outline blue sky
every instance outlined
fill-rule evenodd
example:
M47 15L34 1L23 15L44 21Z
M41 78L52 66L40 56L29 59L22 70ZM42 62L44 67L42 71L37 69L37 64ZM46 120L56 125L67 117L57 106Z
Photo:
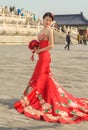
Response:
M71 14L83 12L83 13L88 19L88 0L0 0L0 5L4 6L5 5L12 6L16 6L16 8L23 8L27 10L29 10L37 15L41 17L45 12L50 11L54 14Z

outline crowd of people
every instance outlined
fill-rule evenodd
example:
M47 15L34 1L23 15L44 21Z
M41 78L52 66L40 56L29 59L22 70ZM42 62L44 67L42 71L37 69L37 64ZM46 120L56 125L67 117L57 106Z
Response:
M77 38L78 42L78 44L82 44L87 45L88 37L86 33L85 33L82 35L78 34ZM68 34L66 36L66 42L65 40L66 44L64 48L64 49L68 48L66 49L70 50L71 39L70 32L68 32Z
M29 18L33 20L33 21L37 21L37 18L35 14L30 12L31 11L26 11L26 10L22 8L20 9L21 8L17 8L14 6L9 6L11 7L6 6L2 7L4 6L0 6L0 13L8 14L19 15L23 17L25 17L23 16L27 17L28 20Z
M83 35L78 34L77 38L78 42L78 44L82 44L87 45L87 42L88 38L85 32Z
M22 13L23 9L16 9L16 7L14 6L7 7L9 6L2 7L1 5L0 9L0 13L10 14L11 13L15 15L23 14Z

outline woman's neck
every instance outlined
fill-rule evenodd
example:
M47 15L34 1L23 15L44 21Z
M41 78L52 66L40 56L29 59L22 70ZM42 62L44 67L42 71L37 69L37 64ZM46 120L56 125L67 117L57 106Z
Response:
M44 26L44 29L49 29L51 27L49 26Z

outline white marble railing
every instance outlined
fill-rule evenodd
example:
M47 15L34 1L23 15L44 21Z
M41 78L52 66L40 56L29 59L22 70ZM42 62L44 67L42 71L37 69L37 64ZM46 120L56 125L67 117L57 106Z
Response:
M38 24L36 25L32 25L26 24L28 25L21 24L15 23L17 24L8 24L4 22L0 24L0 34L20 34L18 33L23 34L29 34L27 33L33 34L37 34L42 28L43 27Z
M5 20L6 23L10 23L15 22L13 23L17 22L20 23L20 22L24 24L25 22L26 24L26 16L16 15L12 14L8 14L0 13L0 22L4 22Z
M33 24L33 21L31 19L28 21L27 22L27 17L25 16L10 14L0 13L0 34L10 34L8 33L13 34L20 34L18 33L25 34L29 34L27 33L35 34L39 32L42 27L41 25L40 27L40 24L36 22L36 24ZM30 26L30 21L32 23Z

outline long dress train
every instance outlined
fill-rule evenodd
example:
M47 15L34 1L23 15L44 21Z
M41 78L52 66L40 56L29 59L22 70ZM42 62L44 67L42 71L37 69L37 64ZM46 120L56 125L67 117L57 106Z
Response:
M79 123L79 122L88 120L88 99L82 98L77 98L65 91L63 87L54 79L52 74L50 70L50 64L51 60L49 51L46 51L39 54L39 58L37 63L33 74L31 78L25 91L24 92L22 97L20 101L14 103L14 107L16 108L19 113L23 113L26 116L30 118L34 118L35 119L40 120L41 118L47 122L53 122L68 123L72 124L75 123ZM46 40L41 40L40 43L40 48L44 48L44 47L48 46L49 42Z

